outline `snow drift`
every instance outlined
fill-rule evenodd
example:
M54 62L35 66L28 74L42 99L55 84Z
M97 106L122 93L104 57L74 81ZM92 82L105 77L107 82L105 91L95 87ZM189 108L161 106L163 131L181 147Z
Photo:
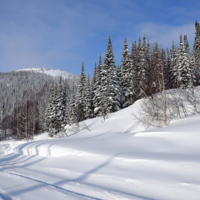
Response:
M200 193L200 116L189 116L184 118L171 121L169 126L161 129L153 128L145 130L141 124L137 124L132 114L138 112L140 108L140 101L137 101L134 105L112 114L104 121L102 117L86 120L85 123L89 129L84 128L78 132L67 132L71 136L63 138L47 139L47 133L40 136L35 141L25 142L5 141L0 143L0 197L4 199L35 199L35 195L40 199L97 199L135 199L186 200L190 199L195 200L199 199Z

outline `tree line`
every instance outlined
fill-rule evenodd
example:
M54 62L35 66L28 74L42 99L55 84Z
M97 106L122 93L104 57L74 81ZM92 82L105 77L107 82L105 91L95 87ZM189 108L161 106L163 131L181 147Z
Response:
M185 90L189 88L193 88L200 83L200 24L195 21L195 39L193 48L191 50L188 42L187 35L180 34L180 41L179 46L177 49L173 41L171 50L160 48L158 42L156 42L151 46L145 36L141 39L139 36L139 40L132 43L131 51L129 51L126 37L124 43L124 48L121 56L122 60L120 65L116 68L111 38L109 36L107 50L105 55L104 62L102 62L102 58L100 53L98 65L95 63L93 78L86 77L84 67L84 63L82 63L82 68L78 88L76 92L73 91L69 96L62 87L62 81L56 86L52 84L50 100L46 110L46 120L47 128L51 136L52 136L63 130L67 124L72 125L80 122L86 119L102 116L105 120L109 113L115 112L121 109L129 106L139 99L151 97L153 99L156 93L161 93L160 103L163 116L164 125L166 125L167 120L166 105L166 100L165 96L166 90L179 88Z
M93 78L86 76L85 72L84 63L82 63L81 75L78 82L70 79L65 80L61 77L57 80L52 79L45 83L40 89L36 91L29 89L23 92L21 97L23 101L18 100L14 103L10 113L5 114L3 109L1 115L1 129L4 134L8 131L18 139L28 139L41 132L48 131L52 137L58 133L65 130L66 125L77 124L86 119L102 116L106 120L108 114L130 106L137 100L142 98L149 100L144 104L150 106L142 108L148 112L148 116L155 117L157 120L161 118L165 125L167 124L168 112L170 106L166 99L167 91L179 89L183 90L192 89L193 104L195 105L196 101L194 93L194 86L200 85L200 24L195 21L195 36L194 45L191 50L187 39L187 35L180 34L180 39L179 48L176 47L172 40L172 49L167 49L161 48L157 41L151 46L145 35L137 41L133 42L130 51L127 43L127 39L125 38L123 51L121 57L121 64L116 67L111 39L109 36L108 45L104 60L103 61L100 53L98 64L95 63ZM176 106L176 113L180 116L180 108ZM147 118L139 119L148 122ZM177 99L172 99L175 104ZM159 99L155 95L160 94ZM176 105L181 105L178 101Z

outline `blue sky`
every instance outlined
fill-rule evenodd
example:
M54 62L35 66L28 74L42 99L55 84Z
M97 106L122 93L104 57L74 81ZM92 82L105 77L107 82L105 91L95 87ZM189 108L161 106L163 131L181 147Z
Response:
M193 46L195 29L194 24L196 20L200 22L200 2L195 0L188 1L184 0L179 1L175 0L106 0L8 0L10 1L0 0L0 71L5 72L25 68L38 67L62 69L75 74L80 74L82 61L84 61L86 73L92 75L95 62L98 62L100 52L103 58L106 52L109 34L111 37L116 61L116 65L121 62L121 54L125 37L126 37L130 48L132 41L138 40L139 35L143 36L144 32L152 45L156 41L164 47L171 47L172 38L178 47L180 33L188 35L189 42L191 48Z

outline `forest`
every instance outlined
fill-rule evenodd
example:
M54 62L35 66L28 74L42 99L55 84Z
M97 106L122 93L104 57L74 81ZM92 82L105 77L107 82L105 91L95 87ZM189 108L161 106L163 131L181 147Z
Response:
M177 48L172 40L172 49L165 48L161 48L158 42L151 44L145 35L137 41L133 42L130 52L126 37L121 57L121 64L116 67L111 39L111 37L109 37L107 50L103 61L100 53L98 64L95 63L93 78L85 75L84 61L82 65L81 73L78 79L65 79L61 76L58 80L46 75L34 72L13 72L0 74L1 106L1 140L7 139L11 137L18 140L25 139L31 139L36 135L45 132L49 132L49 136L53 137L60 132L64 132L66 127L74 124L78 126L80 122L90 118L101 117L106 121L108 114L118 111L131 105L139 99L143 99L142 109L140 116L134 116L141 122L148 126L167 126L171 119L198 113L200 106L200 100L196 98L195 89L200 83L200 25L196 20L195 25L196 32L193 47L190 47L187 39L187 35L180 34L180 43ZM191 105L189 110L185 108L189 105Z

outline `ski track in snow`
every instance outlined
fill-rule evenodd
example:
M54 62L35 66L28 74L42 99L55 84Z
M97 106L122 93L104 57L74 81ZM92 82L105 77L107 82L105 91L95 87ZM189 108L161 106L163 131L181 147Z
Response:
M8 141L0 142L0 199L8 200L12 199L17 200L32 200L36 199L46 200L57 199L62 200L67 199L71 200L84 199L121 200L126 200L130 199L137 200L199 200L200 194L200 122L200 116L192 116L172 121L168 127L161 129L157 129L153 128L146 130L140 124L136 125L134 121L131 113L138 111L139 104L137 103L116 113L111 114L105 122L100 118L86 120L85 123L89 126L91 131L85 129L75 134L69 132L69 137L58 139L47 139L47 133L37 137L35 141L26 142L22 141Z

